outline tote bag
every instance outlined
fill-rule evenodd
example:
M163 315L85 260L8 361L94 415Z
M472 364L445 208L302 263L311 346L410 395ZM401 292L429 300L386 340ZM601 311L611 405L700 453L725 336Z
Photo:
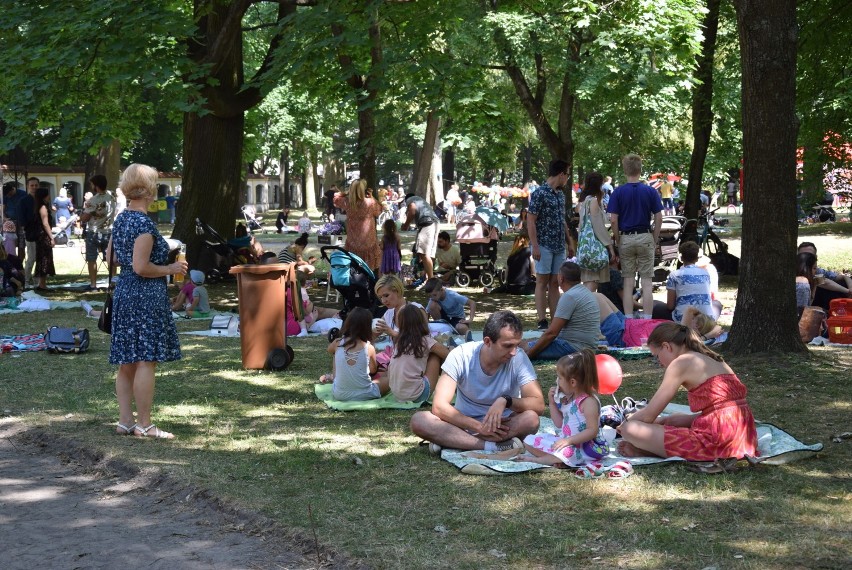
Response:
M585 212L583 224L579 234L577 253L577 263L583 269L594 271L599 271L608 265L609 259L607 248L596 238L590 217L589 204L587 201L584 206Z

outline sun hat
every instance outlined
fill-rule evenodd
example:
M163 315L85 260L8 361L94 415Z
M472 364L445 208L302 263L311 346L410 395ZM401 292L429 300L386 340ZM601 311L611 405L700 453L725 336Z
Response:
M193 284L198 285L203 285L205 279L205 275L202 271L198 270L190 270L190 278Z

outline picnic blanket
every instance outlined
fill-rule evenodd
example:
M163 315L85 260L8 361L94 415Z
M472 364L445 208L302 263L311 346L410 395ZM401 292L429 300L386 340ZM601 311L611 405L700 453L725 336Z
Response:
M21 352L46 350L45 333L36 333L38 334L16 335L0 335L0 347L12 346L12 351L17 351Z
M647 358L651 357L650 349L641 347L627 347L621 348L617 347L603 346L602 348L609 354L618 360L626 361ZM723 332L718 338L705 340L705 345L712 348L713 346L721 344L727 340L728 336L728 332Z
M404 402L400 402L390 393L383 397L378 399L359 401L337 401L332 397L332 384L315 384L315 395L326 404L329 408L340 411L370 410L383 409L416 409L422 406L424 403Z
M768 465L779 465L814 455L823 449L823 445L819 443L807 445L797 440L791 435L778 427L768 423L756 422L757 427L759 456L764 459L762 463ZM442 459L454 465L464 472L472 474L484 474L495 475L512 474L555 468L535 463L518 461L478 459L466 456L464 451L448 449L443 449L441 455ZM634 466L643 466L668 462L684 462L682 458L635 457L627 458L620 455L614 450L602 460L605 468L619 461L627 460ZM662 414L681 413L691 413L688 406L676 404L668 404ZM556 434L556 430L551 418L541 417L539 431ZM467 467L475 464L479 467Z

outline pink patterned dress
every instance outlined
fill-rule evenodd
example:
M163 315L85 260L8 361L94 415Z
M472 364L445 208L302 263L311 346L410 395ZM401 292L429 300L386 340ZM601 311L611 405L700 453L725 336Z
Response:
M679 457L691 461L711 461L722 458L741 458L746 454L754 456L757 451L757 435L754 417L746 401L747 389L734 373L712 376L699 386L688 392L688 400L691 412L702 412L693 422L691 428L665 426L664 447L668 457Z
M344 249L360 257L372 269L378 269L381 262L382 251L379 245L376 228L376 218L381 214L381 207L375 199L367 197L357 205L350 202L349 197L338 194L334 199L334 205L346 211L347 215L346 229L347 233Z
M562 405L563 420L560 436L547 433L539 433L527 436L524 440L525 444L555 456L568 466L577 467L599 460L608 454L608 445L599 430L595 438L578 446L569 445L557 451L553 450L553 446L558 439L566 438L584 431L587 427L587 421L580 407L588 395L585 395L577 399L572 399L568 404ZM599 417L592 419L595 425L599 425Z

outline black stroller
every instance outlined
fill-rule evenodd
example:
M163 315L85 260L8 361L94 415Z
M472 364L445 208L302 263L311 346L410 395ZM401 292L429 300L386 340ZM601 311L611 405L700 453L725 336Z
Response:
M230 277L229 271L232 266L253 262L253 255L250 248L239 245L230 244L212 227L196 217L196 234L204 237L196 268L206 274L206 282L212 284Z
M354 308L359 307L368 309L377 317L379 303L374 289L377 280L373 272L361 258L338 246L325 246L321 248L321 257L330 264L329 280L331 285L343 296L344 306L340 313L340 318L345 320L346 314Z

